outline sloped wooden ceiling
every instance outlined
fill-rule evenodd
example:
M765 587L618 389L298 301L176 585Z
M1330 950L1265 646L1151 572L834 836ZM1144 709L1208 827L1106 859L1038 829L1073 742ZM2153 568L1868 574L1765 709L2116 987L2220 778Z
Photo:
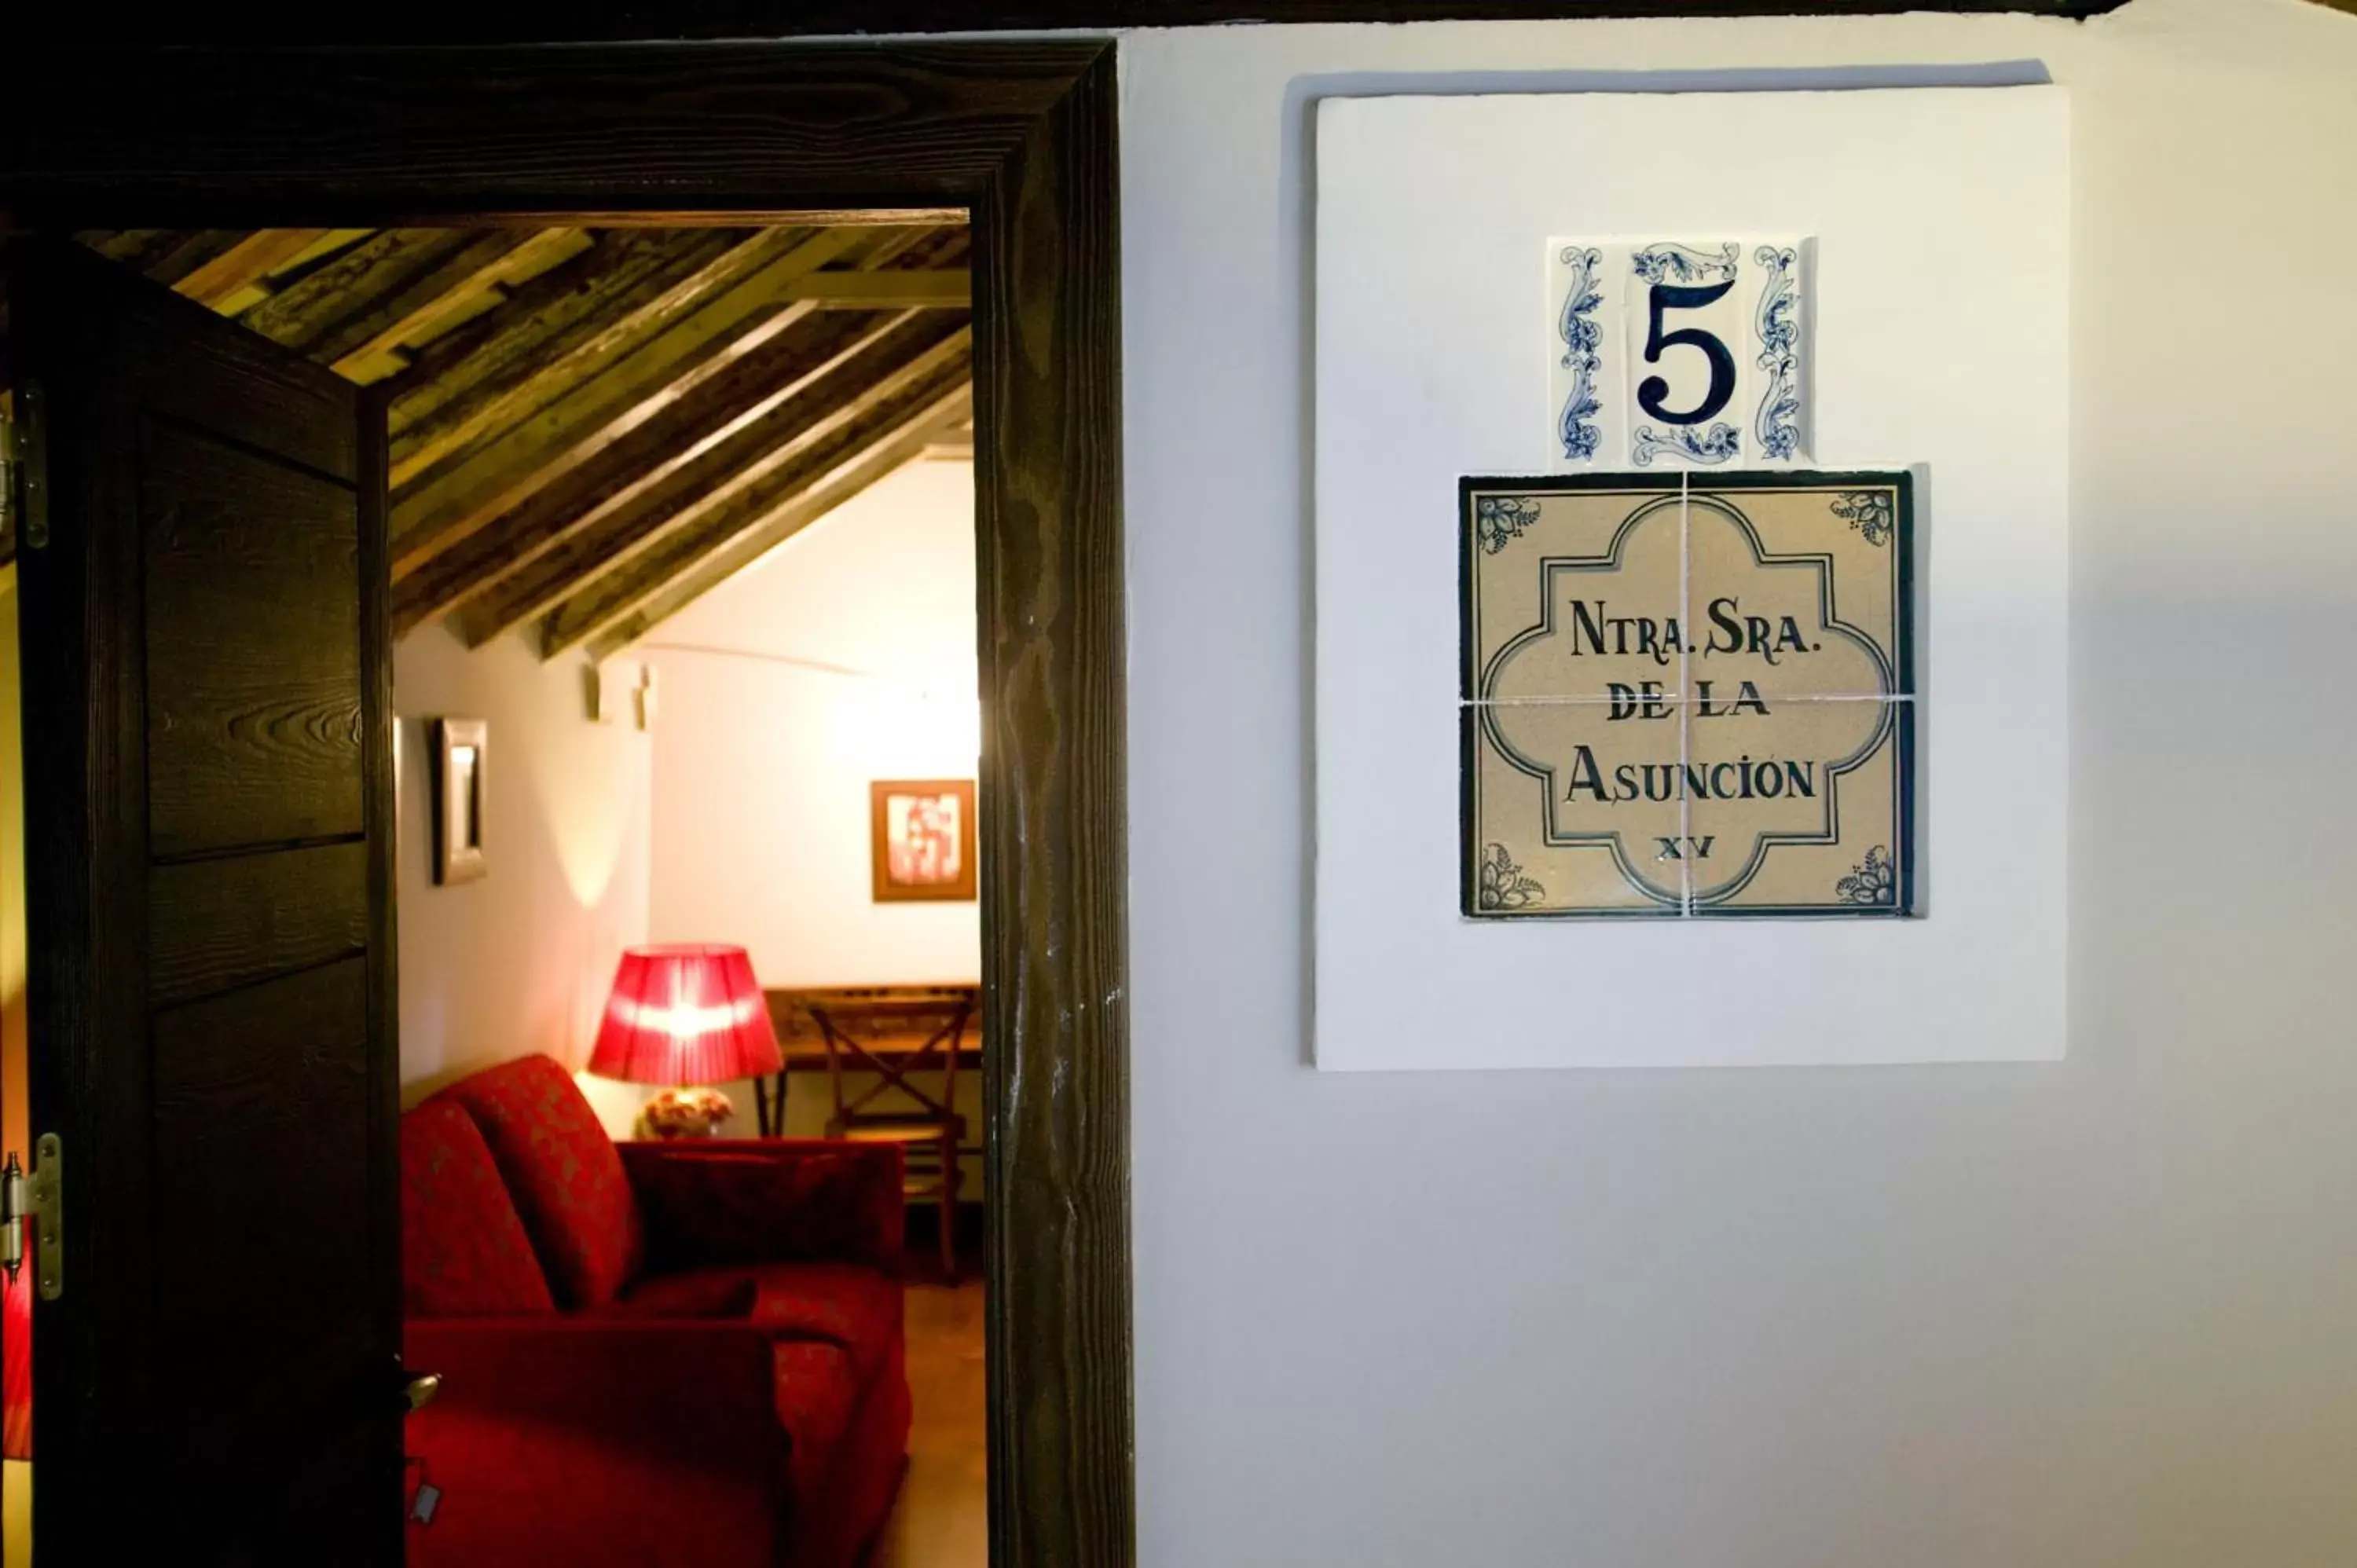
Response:
M447 616L472 646L523 628L548 659L578 649L597 659L617 651L903 463L973 450L967 229L949 224L737 230L310 230L87 232L82 242L360 383L387 383L391 442L393 600L395 635Z

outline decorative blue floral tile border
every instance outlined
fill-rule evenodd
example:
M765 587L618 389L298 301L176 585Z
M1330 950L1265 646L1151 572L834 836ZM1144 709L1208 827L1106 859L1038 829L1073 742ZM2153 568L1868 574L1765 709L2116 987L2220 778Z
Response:
M1716 468L1805 464L1809 456L1810 423L1806 274L1812 245L1800 238L1678 238L1601 241L1559 238L1548 240L1551 354L1549 389L1550 449L1558 470L1577 471L1617 460L1634 467Z

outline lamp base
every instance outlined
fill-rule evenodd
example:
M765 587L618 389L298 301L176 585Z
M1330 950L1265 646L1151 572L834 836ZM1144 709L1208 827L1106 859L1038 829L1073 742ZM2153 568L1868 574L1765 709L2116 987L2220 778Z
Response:
M648 1135L660 1139L716 1136L722 1124L733 1115L733 1105L724 1092L710 1088L683 1088L668 1090L650 1100L642 1110L641 1123Z

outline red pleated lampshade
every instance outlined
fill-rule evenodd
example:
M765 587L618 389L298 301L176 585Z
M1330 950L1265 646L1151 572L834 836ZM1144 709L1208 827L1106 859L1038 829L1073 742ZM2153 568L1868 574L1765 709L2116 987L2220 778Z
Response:
M598 1076L632 1082L668 1086L713 1085L774 1073L782 1064L764 998L744 948L705 944L675 944L630 949L621 960L587 1070Z

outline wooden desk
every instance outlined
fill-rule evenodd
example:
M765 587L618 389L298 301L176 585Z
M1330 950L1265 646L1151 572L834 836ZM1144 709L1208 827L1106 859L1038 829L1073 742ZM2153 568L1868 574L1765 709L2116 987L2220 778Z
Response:
M954 1044L961 1071L979 1065L982 1055L978 984L912 984L766 990L765 994L784 1064L770 1082L755 1081L758 1123L764 1137L782 1133L789 1074L830 1070L835 1066L813 1007L823 1010L840 1033L856 1042L862 1052L896 1068L917 1058L963 1009L966 1021Z

